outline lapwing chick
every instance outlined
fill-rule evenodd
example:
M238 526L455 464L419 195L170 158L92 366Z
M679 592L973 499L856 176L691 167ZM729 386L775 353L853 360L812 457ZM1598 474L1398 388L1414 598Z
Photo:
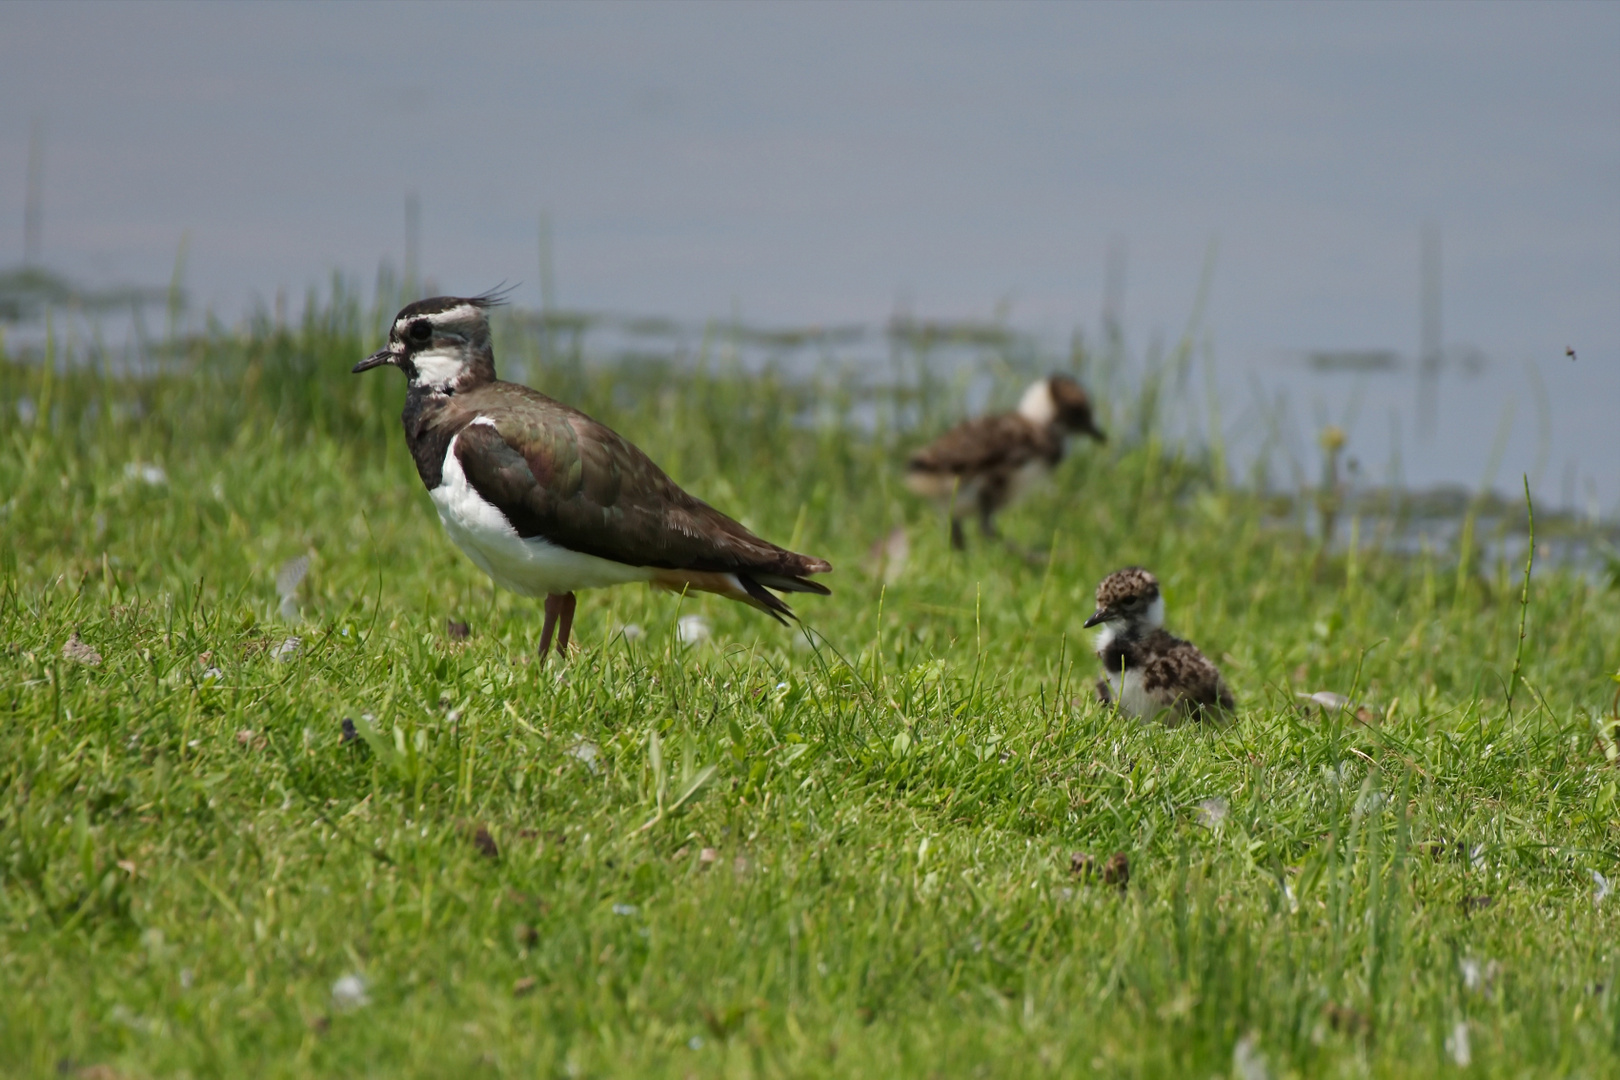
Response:
M1063 457L1069 436L1086 435L1101 443L1107 438L1095 424L1088 395L1074 379L1056 374L1029 385L1015 411L963 421L909 458L905 483L912 492L940 503L950 515L952 547L964 547L962 520L976 513L981 531L988 539L997 537L993 516L1037 481L1047 476Z
M488 315L496 297L430 297L398 312L385 347L354 366L355 374L388 364L402 369L409 381L403 416L406 442L449 538L496 584L524 596L546 597L539 652L544 661L555 635L557 653L566 655L578 590L641 582L672 591L701 590L746 603L784 622L793 612L774 592L830 593L807 576L831 570L829 562L776 547L679 487L639 449L603 424L530 388L496 378Z
M1105 678L1097 683L1098 696L1105 704L1117 701L1121 711L1145 721L1170 713L1166 720L1172 724L1187 720L1217 720L1236 705L1217 668L1194 645L1163 630L1164 603L1156 577L1143 568L1129 567L1107 576L1096 591L1097 610L1084 623L1087 628L1101 626L1095 649L1105 668Z

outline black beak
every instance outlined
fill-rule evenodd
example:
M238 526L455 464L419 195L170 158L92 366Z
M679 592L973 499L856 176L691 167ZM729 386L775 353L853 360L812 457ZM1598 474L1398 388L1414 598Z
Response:
M1082 432L1100 443L1107 443L1107 437L1105 433L1095 426L1095 424L1088 421L1087 425Z
M1091 628L1095 626L1108 621L1114 617L1112 612L1107 609L1098 609L1083 624L1084 628Z
M360 373L382 365L394 363L395 357L390 349L385 348L369 356L355 365L352 369L352 373Z

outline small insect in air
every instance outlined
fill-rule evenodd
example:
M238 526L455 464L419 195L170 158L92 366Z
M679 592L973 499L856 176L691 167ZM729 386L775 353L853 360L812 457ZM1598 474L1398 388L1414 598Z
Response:
M1566 346L1565 354L1573 363L1577 358L1576 350L1571 346Z

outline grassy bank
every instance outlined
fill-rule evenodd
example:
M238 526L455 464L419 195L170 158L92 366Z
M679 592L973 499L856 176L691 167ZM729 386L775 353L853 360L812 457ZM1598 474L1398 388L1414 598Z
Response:
M861 392L652 360L602 370L511 325L497 360L630 436L690 489L772 538L833 561L832 598L799 597L809 637L734 605L628 589L581 595L576 653L564 669L535 663L538 605L495 591L442 534L397 430L401 380L346 374L375 341L357 308L337 302L294 329L198 337L145 379L0 363L0 1073L25 1076L571 1075L584 1076L1271 1075L1610 1075L1620 1057L1616 904L1595 879L1620 877L1614 745L1602 727L1620 662L1620 594L1577 573L1536 570L1520 666L1520 567L1322 550L1116 400L1106 450L1080 449L1051 488L1004 519L1006 532L1050 557L1041 565L983 543L952 554L942 522L899 490L897 466L913 436L847 419ZM1220 730L1145 728L1097 705L1085 619L1097 579L1128 562L1151 566L1165 584L1171 627L1207 648L1241 698L1239 718ZM904 565L873 566L869 546L902 525L910 541ZM1368 703L1363 719L1300 704L1320 689ZM1123 886L1073 868L1118 852L1130 861ZM956 404L936 387L920 425L945 423ZM696 613L711 636L683 645L675 622ZM301 556L308 574L285 599L276 579Z

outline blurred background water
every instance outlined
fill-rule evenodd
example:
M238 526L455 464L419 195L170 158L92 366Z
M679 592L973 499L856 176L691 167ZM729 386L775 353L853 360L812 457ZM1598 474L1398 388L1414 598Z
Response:
M1620 6L1546 5L373 5L7 4L0 13L0 323L14 352L39 347L49 298L57 343L138 363L151 339L240 322L256 311L294 320L312 289L382 277L390 290L476 292L505 281L548 333L576 333L593 356L714 355L809 376L832 367L899 379L916 363L960 379L968 405L1009 402L1028 372L1084 355L1114 360L1097 378L1161 378L1175 389L1187 432L1220 443L1233 476L1288 490L1320 481L1322 429L1344 429L1343 483L1431 491L1436 508L1485 488L1511 500L1526 474L1539 503L1588 521L1620 514Z

